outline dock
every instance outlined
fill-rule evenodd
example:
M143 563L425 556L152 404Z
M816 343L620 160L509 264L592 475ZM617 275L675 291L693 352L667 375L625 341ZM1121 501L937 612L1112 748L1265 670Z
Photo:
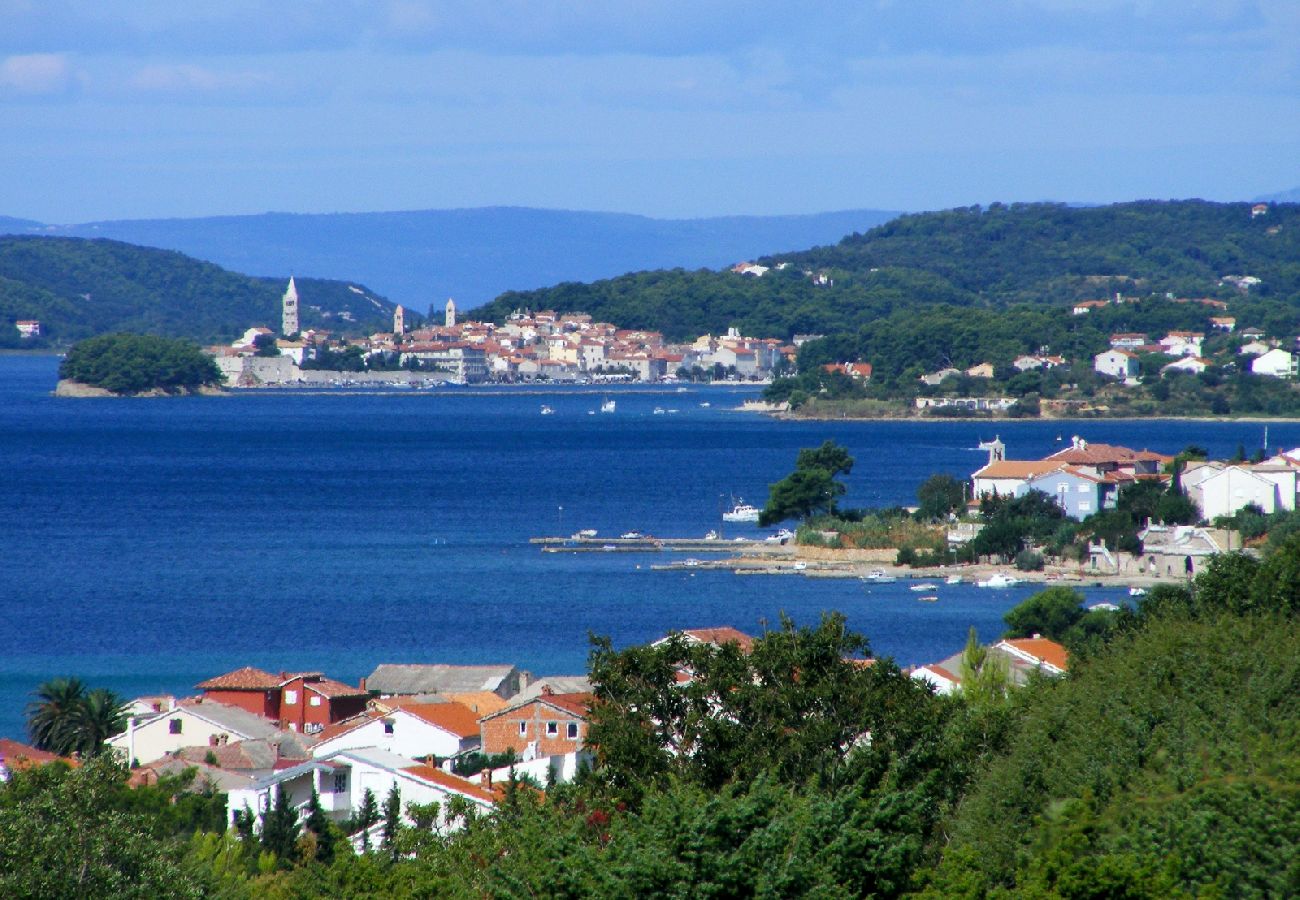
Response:
M793 554L793 547L759 539L683 538L657 537L648 535L635 538L567 537L530 537L530 543L541 545L542 552L559 553L588 552L613 552L638 553L667 552L713 554L732 554L740 552L751 555L787 556Z

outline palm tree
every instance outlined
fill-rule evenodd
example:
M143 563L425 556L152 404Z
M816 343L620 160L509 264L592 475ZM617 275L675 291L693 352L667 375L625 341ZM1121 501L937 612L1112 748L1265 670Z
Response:
M74 729L78 737L78 750L87 755L99 754L107 740L125 730L127 704L116 692L104 688L97 688L85 694L76 718Z
M76 677L59 677L43 683L33 692L36 699L29 703L27 710L28 732L37 748L65 756L77 749L78 742L76 722L79 717L86 694L85 685Z
M80 679L73 677L59 677L43 683L34 692L35 699L28 706L28 731L36 747L62 755L78 752L84 755L93 755L101 751L107 739L123 731L126 723L126 705L120 696L111 690L100 688L88 691Z

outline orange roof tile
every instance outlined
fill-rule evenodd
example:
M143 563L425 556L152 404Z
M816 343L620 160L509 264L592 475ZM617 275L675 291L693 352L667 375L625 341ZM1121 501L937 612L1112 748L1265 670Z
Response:
M65 758L53 753L6 738L0 738L0 761L10 768L22 768L26 765L39 765L56 761L63 761L76 766L74 761Z
M703 643L709 643L721 646L727 643L737 643L743 651L748 652L752 649L754 638L730 626L710 628L690 629L683 630L683 634Z
M1031 638L1007 639L1002 642L1063 671L1068 670L1068 650L1060 644L1047 638Z
M319 693L328 698L359 696L367 696L368 692L335 680L323 677L317 681L309 681L305 683L306 689Z
M507 700L494 692L484 691L479 692L447 693L443 695L448 699L467 707L481 717L500 710L509 705ZM398 698L393 698L394 702Z
M990 463L974 473L973 478L1028 478L1054 471L1062 465L1062 460L1050 459L1046 460L1001 460Z
M426 765L415 765L402 770L424 780L452 790L490 802L495 802L496 798L494 792L485 789L479 785L457 776L451 775L437 768Z
M196 688L202 690L271 690L279 687L283 680L277 676L251 666L227 673L199 683Z
M426 722L463 738L477 736L480 732L478 715L462 704L455 702L425 704L402 704L397 708Z

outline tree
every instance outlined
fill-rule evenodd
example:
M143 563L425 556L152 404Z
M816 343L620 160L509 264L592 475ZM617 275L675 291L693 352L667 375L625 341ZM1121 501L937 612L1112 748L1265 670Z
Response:
M294 858L300 830L298 813L289 802L288 796L282 785L277 788L274 804L271 809L262 814L261 842L264 849L277 857L282 866L290 864Z
M950 513L962 507L965 502L965 489L964 484L948 474L936 474L929 477L917 490L918 508L918 516L923 519L936 519L945 517Z
M1249 600L1253 609L1262 612L1282 613L1293 615L1300 610L1300 531L1287 537L1283 543L1272 551L1262 564L1251 586Z
M308 814L303 824L306 830L314 836L314 856L316 860L328 864L334 859L335 839L333 828L326 814L320 801L319 795L313 785L311 796L308 805Z
M976 706L985 707L999 703L1004 700L1010 687L1009 663L1003 655L992 653L990 649L979 643L976 630L972 625L968 634L968 640L963 651L960 664L961 692L963 697Z
M854 461L845 448L828 440L819 447L802 449L798 454L794 471L787 477L770 486L769 499L760 516L760 525L768 526L791 518L806 518L818 512L834 512L837 499L845 493L846 488L834 478L850 472Z
M59 677L43 683L33 692L36 699L28 705L28 732L36 748L63 755L69 755L79 747L78 722L86 692L84 683L74 677Z
M383 827L381 847L395 858L397 853L396 842L402 826L401 815L402 810L399 786L394 782L387 796L382 808Z
M1081 605L1083 598L1079 593L1068 587L1057 586L1050 587L1031 596L1004 615L1004 621L1008 627L1007 638L1022 638L1040 634L1058 642L1063 641L1070 630L1086 614Z
M1208 559L1206 565L1195 578L1193 584L1193 606L1198 613L1214 615L1225 611L1240 614L1248 612L1253 607L1252 590L1260 569L1260 563L1253 557L1240 552L1214 554Z
M376 798L371 788L366 788L363 794L361 807L353 823L353 833L360 833L361 849L363 853L367 853L371 850L370 835L370 830L379 820L379 813Z

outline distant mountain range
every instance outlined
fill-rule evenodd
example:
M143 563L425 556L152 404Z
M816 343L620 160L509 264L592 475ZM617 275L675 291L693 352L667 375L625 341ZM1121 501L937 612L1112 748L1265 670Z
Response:
M719 267L761 255L837 242L846 234L860 232L893 218L897 213L877 210L854 210L805 215L728 217L669 220L628 214L501 207L471 209L329 214L268 214L184 219L122 220L69 225L52 225L0 216L0 233L103 238L177 251L240 272L261 275L284 273L359 282L387 297L421 313L454 297L460 309L471 309L509 290L533 289L570 281L590 281L645 269Z
M1253 199L1257 202L1298 203L1300 203L1300 186L1292 189L1260 196Z

